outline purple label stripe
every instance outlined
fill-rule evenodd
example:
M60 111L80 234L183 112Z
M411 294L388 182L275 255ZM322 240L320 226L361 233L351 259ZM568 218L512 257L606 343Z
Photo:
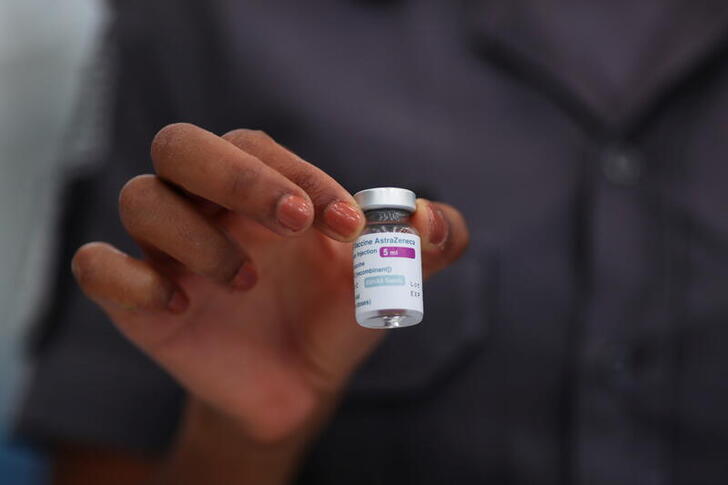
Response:
M395 257L415 259L415 249L408 247L381 247L379 251L380 257Z

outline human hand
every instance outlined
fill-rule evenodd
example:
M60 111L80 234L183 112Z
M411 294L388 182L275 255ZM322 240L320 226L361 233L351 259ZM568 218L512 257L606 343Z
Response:
M144 260L137 260L104 243L89 243L77 250L72 269L83 291L102 307L122 333L171 374L193 397L228 418L253 442L273 444L301 432L340 392L350 375L383 336L384 331L361 328L354 320L351 240L363 229L365 221L352 196L327 174L288 151L262 132L239 129L220 137L192 125L178 124L163 128L152 143L152 157L157 175L141 175L129 181L120 193L120 212L123 225L144 251ZM468 244L468 231L460 212L445 204L419 200L412 222L422 236L423 266L425 278L455 261Z

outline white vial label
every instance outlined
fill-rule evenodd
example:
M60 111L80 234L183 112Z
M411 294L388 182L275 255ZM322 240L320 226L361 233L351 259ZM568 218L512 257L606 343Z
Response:
M357 321L360 323L382 311L394 310L415 312L421 315L423 311L420 236L398 232L383 232L364 235L356 240L353 249L355 303Z

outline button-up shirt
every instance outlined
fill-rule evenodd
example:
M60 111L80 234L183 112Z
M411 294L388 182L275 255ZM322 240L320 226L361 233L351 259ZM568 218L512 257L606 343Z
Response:
M444 1L282 0L277 2L216 0L203 2L121 2L110 34L116 48L109 142L95 168L69 186L59 260L64 273L71 250L86 240L102 239L133 248L114 216L117 190L132 175L149 171L148 145L155 132L167 122L185 120L222 133L234 127L261 128L353 190L376 186L403 186L460 208L472 230L472 246L460 262L425 284L425 322L411 329L394 331L354 377L338 412L312 448L297 480L305 484L492 484L689 485L726 483L728 468L728 4L720 1ZM61 274L37 347L36 372L19 421L19 430L32 437L163 451L177 424L183 391L118 335L100 313Z

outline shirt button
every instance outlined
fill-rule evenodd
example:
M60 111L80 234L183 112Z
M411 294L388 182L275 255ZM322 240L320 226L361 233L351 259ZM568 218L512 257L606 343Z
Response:
M615 352L611 367L612 373L612 383L618 390L625 391L630 391L634 390L637 383L638 376L645 368L649 359L648 350L644 345L635 344L635 345L624 347Z
M643 169L643 163L640 155L636 150L626 147L611 147L604 150L601 158L603 175L615 185L628 186L638 183L642 175Z

